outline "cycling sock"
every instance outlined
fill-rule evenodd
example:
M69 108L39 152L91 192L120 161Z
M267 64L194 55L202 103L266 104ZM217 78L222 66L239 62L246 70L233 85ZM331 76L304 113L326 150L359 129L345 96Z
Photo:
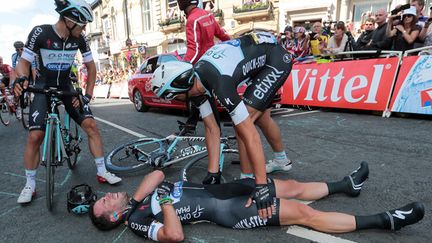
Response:
M284 162L288 160L287 154L286 154L285 150L281 152L277 152L273 151L274 156L274 160L278 162L280 161L284 161Z
M348 181L344 179L343 180L336 182L326 182L326 183L328 187L329 194L327 195L331 195L337 193L349 193L349 181Z
M368 216L355 216L356 224L356 230L369 229L390 229L391 227L390 221L386 213L379 213L381 214L377 214Z
M240 173L240 179L250 178L254 179L254 174L252 173L247 174L249 173Z
M38 170L29 170L25 169L26 181L26 186L30 186L31 188L35 189L36 181L35 182L36 172Z
M99 175L103 175L106 171L105 163L104 161L104 157L97 157L99 158L95 158L95 162L97 169L97 174Z

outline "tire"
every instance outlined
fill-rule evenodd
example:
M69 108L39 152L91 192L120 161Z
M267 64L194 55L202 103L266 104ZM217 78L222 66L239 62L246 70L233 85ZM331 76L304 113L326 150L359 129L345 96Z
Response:
M140 171L146 171L151 172L154 167L150 165L149 159L150 157L150 152L160 150L162 145L158 139L150 138L143 138L124 144L116 148L108 154L105 160L107 170L113 173L118 174L125 174L132 173ZM139 146L139 150L135 149L138 144ZM140 160L136 159L140 156ZM142 143L149 143L145 145Z
M5 103L1 103L0 112L0 121L6 126L8 126L10 123L11 118L12 114L6 102Z
M143 96L142 95L139 90L135 90L134 93L134 105L135 109L139 112L145 112L149 110L149 107L144 104Z
M201 184L203 180L207 174L208 157L208 153L204 153L191 159L184 167L182 170L180 181L181 180ZM238 162L239 158L238 151L234 149L230 149L228 150L224 150L222 154L224 155L222 172L221 183L229 182L240 178L240 166Z
M25 108L22 108L22 114L21 121L24 128L24 129L28 130L29 126L30 112L31 98L32 94L30 93L25 93L24 104L25 102Z
M69 128L69 134L67 134L68 138L67 137L67 141L69 141L68 148L70 152L70 154L68 154L67 164L68 164L69 169L74 170L79 159L79 154L81 150L79 146L81 142L81 136L78 124L76 124L73 120L69 118L70 119Z
M50 120L48 125L49 125L48 135L47 133L48 138L47 141L48 141L46 155L47 160L46 163L46 204L49 211L52 211L54 192L54 178L56 159L56 141L55 137L56 133L56 128L53 120Z

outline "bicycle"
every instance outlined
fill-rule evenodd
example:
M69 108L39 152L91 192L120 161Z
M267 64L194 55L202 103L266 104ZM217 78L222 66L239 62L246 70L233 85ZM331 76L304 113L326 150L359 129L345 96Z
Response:
M10 123L11 117L15 116L18 120L21 119L16 112L16 107L17 107L13 99L14 99L13 95L11 95L8 89L5 89L5 90L0 97L0 103L1 107L0 114L0 121L7 127Z
M46 204L49 211L53 210L52 209L54 193L54 180L55 168L62 165L66 159L69 169L73 170L78 162L79 154L81 150L79 146L82 140L79 129L77 124L72 121L66 111L63 124L63 126L60 117L60 113L58 108L62 103L59 98L66 96L79 96L79 92L73 92L61 91L54 87L43 89L35 88L30 86L22 92L30 92L44 94L50 98L49 104L50 109L47 115L45 133L42 149L42 166L46 166Z
M30 107L34 96L33 93L25 93L24 95L20 97L19 106L20 104L21 110L21 122L24 128L24 129L28 130L29 128L29 122L30 116L29 118L30 112Z
M143 172L147 170L160 169L165 168L190 158L196 158L203 159L207 157L207 149L205 145L205 137L199 136L184 136L189 131L182 128L179 134L173 134L163 138L141 138L121 145L117 147L108 154L105 161L107 170L113 173L120 174L130 174L138 172ZM238 155L238 151L234 146L235 136L221 137L221 160L220 164L221 170L229 163L224 163L228 154ZM188 174L190 170L199 160L198 159L193 163L189 162L187 169L182 169L181 180L192 180ZM236 156L228 156L236 163ZM207 165L205 169L207 172Z

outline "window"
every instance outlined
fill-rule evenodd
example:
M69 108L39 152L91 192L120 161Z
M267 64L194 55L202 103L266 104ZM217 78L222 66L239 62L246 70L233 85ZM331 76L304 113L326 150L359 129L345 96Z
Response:
M143 32L149 31L152 29L151 20L151 4L150 0L142 0L141 5L142 16L142 20Z
M95 12L95 20L94 18L95 22L94 20L95 24L95 29L98 30L99 26L98 25L99 15L98 17L98 12Z
M359 2L354 4L354 13L353 17L354 27L355 29L359 29L366 19L374 15L373 14L373 13L380 9L384 9L388 10L388 5L389 7L388 1L380 1L382 2L367 3L363 3Z
M111 27L112 35L112 39L114 39L114 41L117 37L117 31L116 20L115 11L113 7L111 10L111 15L112 29Z
M165 63L171 61L176 61L178 60L175 56L171 55L164 55L160 56L160 57L158 66L163 63Z
M167 0L167 10L166 19L178 19L180 16L179 12L179 8L177 6L177 0Z

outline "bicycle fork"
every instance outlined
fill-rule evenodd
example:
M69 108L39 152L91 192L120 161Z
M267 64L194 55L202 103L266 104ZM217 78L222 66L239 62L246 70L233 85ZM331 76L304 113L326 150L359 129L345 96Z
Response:
M54 121L53 124L55 127L54 138L55 136L55 154L56 154L55 158L56 158L54 166L56 166L61 165L63 160L66 156L66 150L64 144L63 137L61 133L59 122L60 122L57 114L48 114L47 123L45 131L44 141L43 144L42 165L46 166L47 157L47 153L48 139L50 139L50 135L49 133L50 127L51 125L49 121L52 120Z

